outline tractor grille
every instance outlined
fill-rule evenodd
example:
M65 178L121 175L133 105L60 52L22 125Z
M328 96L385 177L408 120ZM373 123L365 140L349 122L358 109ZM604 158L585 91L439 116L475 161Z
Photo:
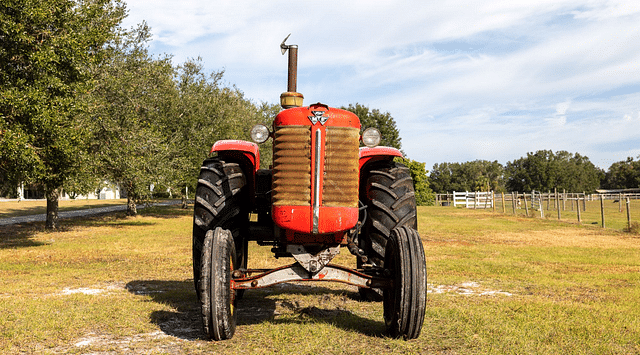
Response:
M275 134L274 145L273 172L273 205L288 205L311 206L311 126L285 126L283 127L276 127Z
M325 149L325 169L322 205L332 207L358 207L358 187L359 129L348 127L327 127L326 132L327 132Z

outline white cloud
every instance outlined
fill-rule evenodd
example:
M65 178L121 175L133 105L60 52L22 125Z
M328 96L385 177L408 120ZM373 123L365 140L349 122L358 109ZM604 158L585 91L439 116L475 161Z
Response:
M403 137L403 147L410 157L429 163L483 159L505 162L539 149L567 150L589 156L592 160L605 161L611 156L640 151L640 130L640 6L637 1L488 1L473 3L466 1L429 2L417 1L279 1L259 2L240 0L233 2L211 1L156 1L130 0L128 26L146 19L155 34L152 50L173 52L177 64L187 58L201 56L208 70L225 69L225 80L238 85L250 99L275 102L286 86L286 58L280 55L278 45L288 33L293 33L289 42L300 46L298 87L308 100L321 101L337 106L358 102L390 113L394 116Z

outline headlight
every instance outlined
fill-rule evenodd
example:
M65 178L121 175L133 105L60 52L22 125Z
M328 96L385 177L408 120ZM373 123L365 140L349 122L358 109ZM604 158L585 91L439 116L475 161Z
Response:
M263 143L268 140L270 136L270 132L268 128L268 127L262 124L258 124L258 125L253 126L250 132L252 140L257 143L259 144Z
M365 129L362 135L362 142L368 147L374 147L378 145L379 145L381 138L381 134L376 128L370 127L366 129Z

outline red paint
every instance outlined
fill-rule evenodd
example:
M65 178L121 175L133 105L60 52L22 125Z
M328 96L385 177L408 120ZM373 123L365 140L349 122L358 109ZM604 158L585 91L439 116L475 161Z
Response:
M272 212L272 217L274 221L279 227L296 232L301 233L308 234L312 233L312 206L274 206ZM354 227L358 220L358 208L334 207L319 206L319 234L328 234L346 231Z
M221 140L216 142L215 142L211 149L210 154L214 152L233 151L239 152L248 158L254 167L254 171L259 170L260 160L259 148L256 143L239 140Z
M274 121L274 127L286 125L299 125L310 126L312 123L308 116L313 116L312 111L322 111L324 112L323 116L328 117L327 122L323 125L317 122L315 126L321 126L325 127L330 126L353 127L360 129L361 127L360 122L357 116L351 112L345 110L334 108L330 108L323 104L318 103L305 107L301 107L288 109L281 112L277 115Z
M385 159L389 159L389 157L403 157L402 153L397 148L383 146L373 147L374 148L366 147L361 147L359 154L359 165L360 171L366 163L372 161Z

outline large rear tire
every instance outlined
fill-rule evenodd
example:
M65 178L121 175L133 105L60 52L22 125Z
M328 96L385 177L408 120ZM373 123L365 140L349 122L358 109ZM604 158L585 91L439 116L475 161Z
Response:
M211 158L204 161L198 179L198 183L196 191L194 210L192 249L194 285L198 292L198 283L201 272L201 257L206 233L210 230L221 227L230 231L236 244L237 258L239 262L239 267L246 267L247 253L246 248L247 244L243 237L243 228L246 228L247 222L248 207L244 196L245 194L246 177L238 164L226 162L217 158Z
M366 206L367 217L360 240L360 246L365 252L370 263L379 267L384 267L384 258L386 245L392 230L405 226L410 228L417 229L417 219L415 193L409 169L402 164L392 161L383 161L374 164L369 170L365 172L364 189L361 193L361 199ZM373 301L382 301L382 289L360 288L360 294L363 299Z
M394 283L393 288L385 289L383 295L384 319L389 335L395 338L414 339L418 337L423 324L426 306L426 286L427 280L424 250L419 234L415 229L404 226L393 230L387 244L385 255L385 267L390 270Z
M233 336L236 326L235 298L236 293L231 287L232 272L235 270L237 261L234 241L230 231L217 227L216 229L207 231L203 245L198 291L201 305L204 332L208 338L216 341L229 339Z

